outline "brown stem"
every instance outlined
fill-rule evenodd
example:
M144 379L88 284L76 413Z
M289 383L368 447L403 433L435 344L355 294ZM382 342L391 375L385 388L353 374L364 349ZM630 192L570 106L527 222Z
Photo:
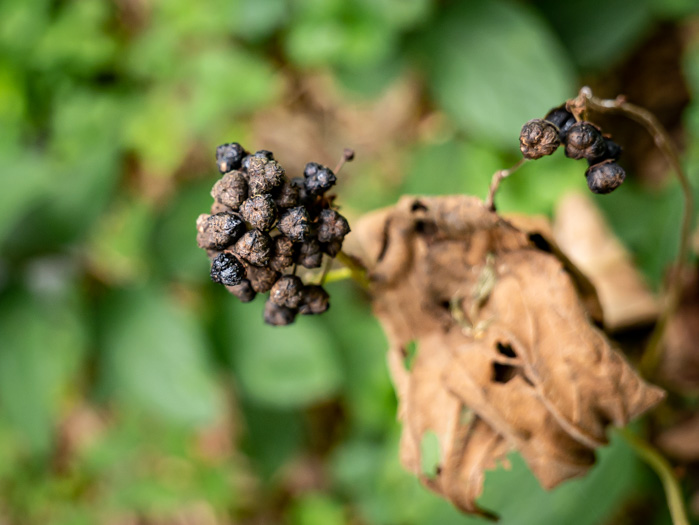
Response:
M684 208L682 220L680 243L679 249L674 266L671 271L666 296L667 303L661 314L641 361L641 371L647 376L651 376L660 361L662 336L670 318L678 306L682 290L682 274L681 269L688 259L694 205L691 185L687 176L683 169L679 155L668 133L654 115L647 110L629 103L622 96L615 99L600 99L594 96L589 87L583 87L574 103L585 109L589 109L602 113L620 113L644 126L653 138L656 145L664 155L678 177L684 195Z
M346 162L351 162L354 158L355 154L354 150L346 147L343 151L343 155L341 159L336 166L333 172L337 175L342 168Z
M508 169L496 171L492 178L488 194L485 203L486 208L492 211L496 210L494 202L495 195L501 181L509 176L522 166L527 159L523 158L514 165Z

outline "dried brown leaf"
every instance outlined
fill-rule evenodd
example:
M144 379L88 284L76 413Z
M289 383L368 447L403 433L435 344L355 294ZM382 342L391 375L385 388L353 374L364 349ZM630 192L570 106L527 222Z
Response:
M427 486L466 512L485 513L475 503L482 490L485 471L494 467L512 449L518 450L544 487L550 488L569 478L583 475L595 461L594 448L607 443L606 428L609 424L623 425L661 400L664 392L643 382L592 322L596 303L593 290L572 264L555 255L558 249L487 210L478 199L467 197L405 197L395 207L368 215L354 228L370 275L373 307L387 334L390 344L388 361L399 399L399 418L403 423L400 461ZM440 463L437 472L422 472L421 442L432 431L439 441ZM417 344L417 353L411 363L406 358L410 345Z

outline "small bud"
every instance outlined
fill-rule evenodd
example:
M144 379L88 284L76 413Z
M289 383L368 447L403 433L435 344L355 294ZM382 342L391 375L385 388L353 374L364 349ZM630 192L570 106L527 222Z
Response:
M520 149L524 157L528 159L537 159L554 153L560 144L560 140L556 126L545 120L539 119L534 119L526 123L523 127L520 134Z
M216 256L212 262L210 274L212 281L229 286L238 285L245 277L246 273L243 264L232 254L225 252Z
M585 174L589 188L593 193L600 194L606 194L611 192L623 183L625 179L625 170L613 160L610 159L589 167Z

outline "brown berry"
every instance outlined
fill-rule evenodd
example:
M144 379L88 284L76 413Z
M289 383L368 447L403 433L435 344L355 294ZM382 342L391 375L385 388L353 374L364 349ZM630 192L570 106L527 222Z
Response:
M248 198L242 205L240 209L241 214L244 220L253 227L261 231L266 231L270 230L276 221L277 213L276 206L270 194L260 194Z
M325 209L320 212L318 219L317 234L318 241L322 243L341 240L349 233L350 229L348 222L345 217L344 217L336 211L331 209Z
M247 267L247 276L250 281L253 290L258 293L264 293L269 291L280 276L280 273L268 267L259 267L251 265Z
M297 263L308 269L321 267L323 254L321 250L321 246L316 239L310 239L298 245Z
M246 231L245 224L239 216L231 213L222 212L214 215L200 215L197 221L197 243L202 248L212 250L221 250L229 246L238 240Z
M329 295L321 285L308 285L303 288L301 295L302 297L298 307L299 312L303 315L315 315L323 313L329 308Z
M294 321L296 314L295 310L282 306L280 306L268 300L265 304L264 313L264 319L265 323L275 326L289 325Z
M253 288L251 283L249 279L244 279L238 284L230 286L226 286L229 292L236 296L241 302L246 303L250 302L256 297L256 292Z
M226 174L214 184L211 193L212 197L218 202L236 211L247 197L248 187L244 174L238 171L233 171Z
M613 160L610 159L594 165L588 168L585 174L588 186L593 193L600 194L606 194L611 192L621 185L625 179L625 170Z
M604 138L598 128L589 122L581 121L573 124L567 133L565 145L565 155L570 158L577 160L584 158L589 159L594 159L602 157L606 151L606 146Z
M272 242L270 237L263 232L254 229L247 232L239 238L235 245L235 252L243 259L251 264L258 266L264 266L268 264L271 254Z
M280 232L292 240L300 242L305 240L310 233L309 215L304 207L299 206L286 210L281 216L277 226Z
M285 306L289 308L297 308L302 298L301 293L304 287L303 283L299 277L292 275L285 275L280 277L272 287L270 291L269 300L274 303L280 306Z
M521 131L519 140L520 144L520 149L524 157L528 159L538 159L544 156L553 154L560 145L560 141L557 127L545 120L541 119L536 119L526 122Z

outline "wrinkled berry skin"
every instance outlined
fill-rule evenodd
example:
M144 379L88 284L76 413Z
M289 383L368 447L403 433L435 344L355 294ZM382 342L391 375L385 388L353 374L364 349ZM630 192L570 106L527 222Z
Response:
M273 245L272 254L270 259L269 266L276 271L282 271L292 265L294 261L295 247L294 243L287 237L283 235L279 235L273 238Z
M251 265L247 267L247 275L253 290L258 293L265 293L269 291L280 276L279 272L276 271L269 267L259 267Z
M336 183L336 175L328 168L315 162L311 162L306 165L304 172L304 185L307 192L311 195L322 195Z
M542 119L535 119L525 123L521 131L519 140L520 144L520 149L524 157L528 159L538 159L544 156L553 154L560 145L560 140L558 130L554 125L547 121Z
M212 281L229 286L239 285L245 277L246 273L243 264L232 254L225 252L219 254L213 259L210 273Z
M251 197L244 202L240 209L241 214L244 220L253 227L261 231L267 231L271 229L275 222L277 217L277 208L270 194L262 194Z
M564 106L552 109L543 119L552 123L558 128L559 139L563 142L565 141L567 134L570 128L576 121L574 115L564 108L566 107Z
M321 251L327 254L334 259L342 250L343 240L337 239L326 243L320 243Z
M622 151L622 147L617 144L611 139L604 137L605 145L604 153L599 157L595 158L587 159L589 167L590 166L594 165L606 160L617 160L620 158Z
M299 245L297 257L297 263L309 269L321 267L323 254L321 250L321 246L316 239L310 239Z
M349 224L345 217L340 214L336 211L331 209L325 209L320 212L318 219L317 236L319 242L324 243L341 240L349 233L350 229Z
M270 259L272 246L271 238L263 232L253 229L242 235L235 245L235 251L237 255L249 263L256 266L263 266L267 265Z
M606 194L611 192L621 185L625 179L625 170L613 160L610 159L589 167L585 174L588 186L593 193L600 194Z
M256 292L253 288L249 279L242 279L239 284L230 286L226 286L229 292L236 296L241 302L246 303L251 302L256 296Z
M292 324L296 315L296 311L287 307L280 306L268 300L265 304L264 313L264 319L265 323L275 326L282 326Z
M276 189L273 195L275 204L280 208L289 208L296 207L299 202L299 188L292 182L288 180L285 180L282 185L277 188Z
M280 217L277 227L285 236L294 241L301 242L305 240L310 235L310 223L308 213L305 208L300 206L286 210Z
M275 304L291 308L297 308L302 298L302 291L304 287L303 283L299 277L292 275L284 275L277 280L270 290L269 300Z
M299 303L298 310L301 315L316 315L324 313L329 307L329 295L321 285L308 285L303 288L301 295L301 302Z
M247 182L243 173L235 170L225 174L224 177L217 181L213 187L211 193L212 197L218 202L228 207L233 210L238 210L240 206L247 198L248 188Z
M279 186L283 184L285 176L285 170L275 161L262 156L251 156L248 165L248 195L251 196L270 192Z
M221 250L229 246L238 240L246 231L245 225L241 218L234 214L225 212L221 212L213 215L201 215L197 221L197 228L198 232L197 239L198 244L201 248L215 250Z
M242 161L246 154L244 149L239 143L227 143L217 147L216 154L216 160L220 173L226 173L240 168Z
M566 138L565 147L565 155L570 158L577 160L584 158L587 159L596 159L602 157L606 151L606 147L605 140L598 128L589 122L581 121L572 125L569 130Z
M268 150L259 150L255 152L254 156L268 159L269 160L274 160L273 152L272 152Z

